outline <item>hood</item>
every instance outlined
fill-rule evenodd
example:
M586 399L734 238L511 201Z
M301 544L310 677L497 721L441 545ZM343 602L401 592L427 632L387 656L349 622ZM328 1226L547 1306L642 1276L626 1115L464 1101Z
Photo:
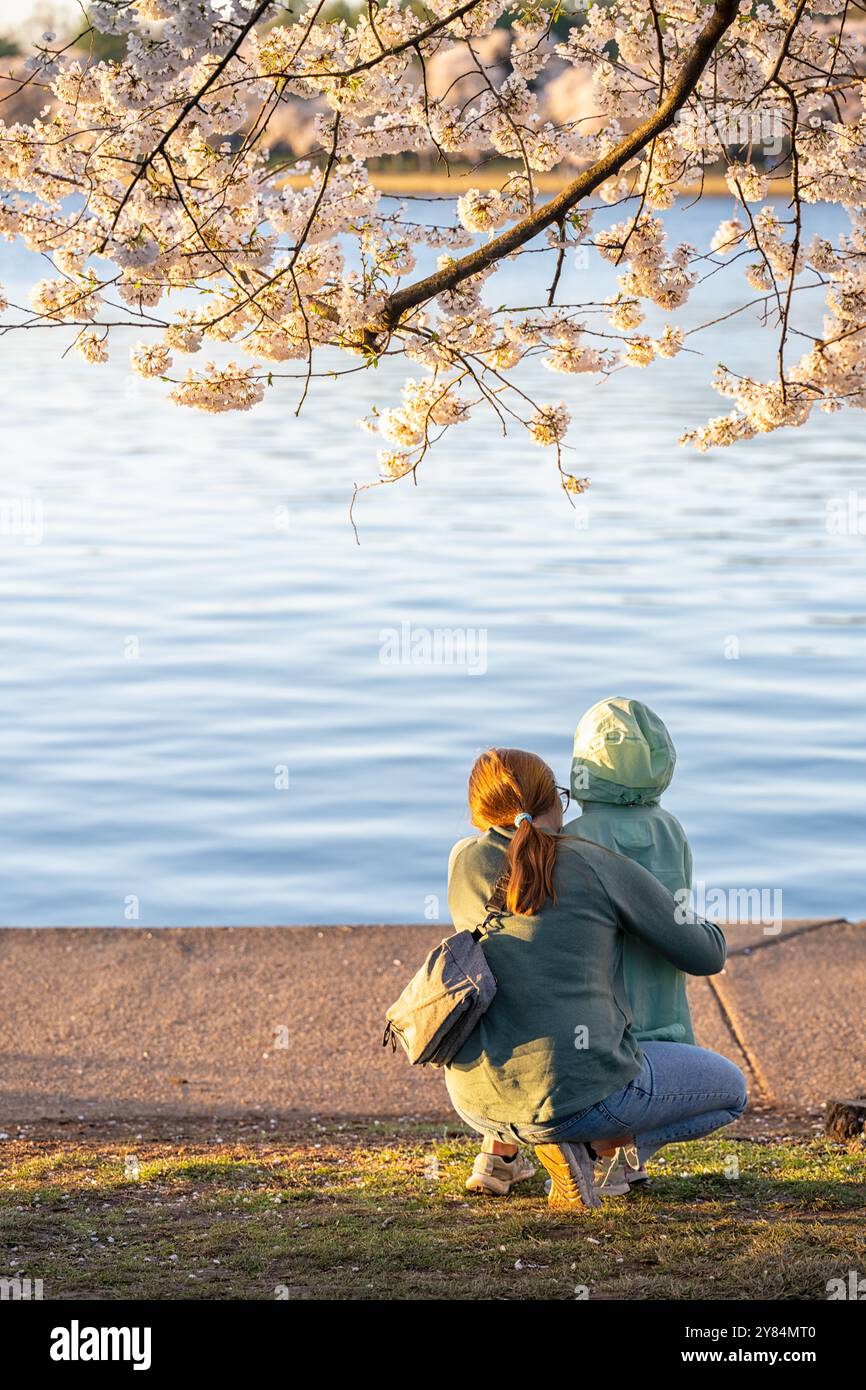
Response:
M626 805L646 805L657 801L671 781L676 761L676 752L666 726L657 714L642 702L622 697L613 697L598 702L582 716L575 733L571 778L572 796L579 802L602 802Z

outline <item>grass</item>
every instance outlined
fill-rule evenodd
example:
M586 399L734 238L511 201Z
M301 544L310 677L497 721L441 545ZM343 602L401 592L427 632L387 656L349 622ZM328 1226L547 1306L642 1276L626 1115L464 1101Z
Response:
M602 1210L567 1219L547 1213L541 1171L506 1199L473 1198L462 1187L476 1147L471 1139L396 1121L387 1126L318 1124L286 1142L192 1143L20 1140L0 1145L0 1275L42 1278L45 1298L289 1299L442 1298L573 1299L586 1290L592 1299L824 1299L827 1281L866 1267L866 1156L821 1139L776 1143L719 1138L666 1149L649 1191L606 1203Z

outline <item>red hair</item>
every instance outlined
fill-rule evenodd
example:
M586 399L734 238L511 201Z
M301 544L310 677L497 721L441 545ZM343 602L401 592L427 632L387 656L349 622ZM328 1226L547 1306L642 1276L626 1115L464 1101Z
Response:
M554 806L558 794L552 771L539 756L520 750L491 748L478 757L469 776L469 804L473 824L482 831L495 827L512 827L517 816L524 811L534 818L545 814ZM557 846L556 837L525 818L517 827L510 841L507 856L508 883L506 900L509 911L521 915L535 915L549 898L554 901L553 876Z

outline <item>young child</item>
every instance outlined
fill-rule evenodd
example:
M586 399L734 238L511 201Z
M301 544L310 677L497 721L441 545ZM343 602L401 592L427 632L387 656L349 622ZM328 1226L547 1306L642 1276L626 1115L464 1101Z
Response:
M677 755L667 729L658 715L640 701L620 697L601 700L582 716L575 733L570 785L574 800L580 803L582 815L563 826L563 833L590 840L626 856L648 869L673 895L691 890L692 855L681 824L658 803L672 778ZM632 1009L632 1028L638 1040L694 1042L684 974L634 937L626 936L623 941L623 970L625 990Z
M600 701L583 715L575 732L571 777L572 796L581 805L581 815L564 826L562 833L587 839L631 858L647 869L674 895L690 891L692 882L692 856L682 825L658 803L672 778L676 760L674 745L662 720L645 703L617 696ZM695 1042L683 973L632 935L623 936L623 983L632 1013L632 1030L637 1040ZM624 1190L623 1184L645 1179L645 1170L635 1169L628 1154L620 1149L608 1166L600 1191Z

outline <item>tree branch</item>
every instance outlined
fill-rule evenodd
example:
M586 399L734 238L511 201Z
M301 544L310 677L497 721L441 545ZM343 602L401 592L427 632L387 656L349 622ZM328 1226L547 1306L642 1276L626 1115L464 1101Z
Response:
M198 91L184 104L180 112L152 150L143 159L126 189L113 216L110 226L99 248L100 255L104 251L135 188L158 155L163 154L171 138L228 66L248 34L270 6L273 0L261 0L227 51Z
M314 70L308 73L288 71L267 74L280 76L297 81L305 78L316 79L345 79L369 71L377 66L386 59L398 56L418 46L479 6L482 0L465 0L465 2L408 38L380 51L368 60L360 61L345 69L325 70Z
M666 97L652 114L605 155L576 178L559 194L490 241L431 275L396 292L389 298L383 326L389 330L397 326L405 314L439 294L446 292L518 249L548 227L563 220L568 212L606 180L617 173L636 154L670 125L695 88L720 41L736 17L740 0L715 0L712 15L696 39Z

